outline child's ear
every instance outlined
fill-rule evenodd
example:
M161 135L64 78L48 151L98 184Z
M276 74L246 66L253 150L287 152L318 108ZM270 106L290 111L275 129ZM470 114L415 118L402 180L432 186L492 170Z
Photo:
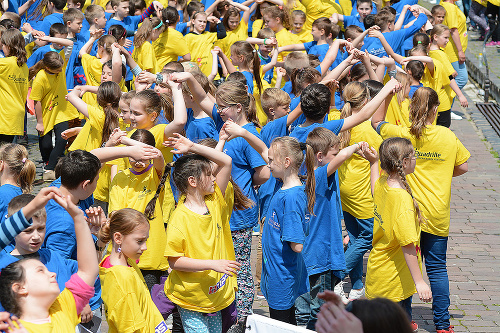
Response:
M156 112L152 112L150 115L150 120L153 122L157 119L158 115Z
M123 241L123 237L121 233L119 232L115 232L112 236L112 240L116 243L114 244L121 245L122 241Z
M15 282L17 283L13 283L11 287L15 294L22 296L26 296L28 293L27 289L25 285L26 285L25 283Z
M322 152L320 151L316 153L316 157L317 161L321 163L323 158L324 157Z
M195 177L194 176L190 176L189 178L188 176L188 183L191 187L196 188L197 186L197 182Z
M287 168L291 165L291 161L290 157L286 156L288 157L285 157L284 162L284 167Z
M274 116L275 115L275 111L274 108L270 107L269 109L269 113Z

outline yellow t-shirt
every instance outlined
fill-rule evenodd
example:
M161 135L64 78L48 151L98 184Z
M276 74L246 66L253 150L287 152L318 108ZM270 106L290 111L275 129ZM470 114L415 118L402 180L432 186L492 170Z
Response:
M129 169L124 170L118 173L113 179L110 186L109 199L109 212L115 211L124 208L132 208L143 213L147 205L154 196L158 187L160 180L154 167L152 166L140 175ZM163 254L166 242L166 237L164 223L162 213L162 204L163 196L159 195L155 207L154 219L149 221L150 225L149 237L146 243L147 249L142 255L138 264L139 268L146 270L165 270L169 267L167 261Z
M261 126L263 126L267 124L267 120L268 120L267 116L262 107L261 102L261 94L259 94L259 91L256 83L254 79L254 82L253 95L255 99L256 111L257 117ZM263 78L262 71L260 71L261 75L262 88L262 93L267 89L271 87L271 85L266 81L262 79Z
M445 8L446 12L443 24L447 26L451 29L456 28L458 31L460 38L462 49L465 53L468 43L468 36L467 31L466 18L463 12L459 9L457 5L447 2L443 1L439 3ZM449 58L450 62L454 62L458 61L458 50L455 45L450 35L450 40L446 46L445 51Z
M24 129L25 104L28 92L28 69L27 65L17 66L17 58L13 56L0 59L0 134L11 135L23 135Z
M145 41L140 47L135 47L132 56L133 58L141 69L152 73L156 73L157 69L157 64L156 57L153 45L149 41Z
M386 121L392 124L402 126L409 127L411 123L409 120L409 110L410 100L406 97L399 106L397 99L397 96L393 96L389 104L385 120Z
M196 62L200 68L203 73L208 76L211 72L212 66L212 55L210 51L217 40L217 33L213 32L205 32L201 34L190 33L185 36L185 39L191 54L191 61Z
M421 267L419 244L420 236L419 222L414 211L413 201L409 193L400 188L392 188L387 185L387 176L382 176L376 183L374 191L374 205L375 215L373 233L373 248L370 253L367 265L366 284L366 297L370 299L381 297L397 302L401 301L413 295L416 291L415 285L403 254L402 247L413 243L417 249L418 260Z
M333 13L343 14L342 8L338 4L333 1L321 0L301 0L302 6L303 4L306 10L306 21L303 27L306 31L311 31L312 27L312 23L317 19L321 17L325 17L329 18Z
M373 217L373 198L371 193L370 170L370 163L357 154L354 154L340 166L338 170L340 193L342 205L342 209L357 218L366 219ZM367 142L370 146L378 150L382 140L380 136L376 133L371 124L370 119L351 129L351 136L349 145L363 141Z
M278 47L280 47L293 44L299 44L300 42L298 36L293 34L284 28L283 29L276 33L276 38L278 43ZM284 61L284 58L291 52L281 52L278 56L278 62Z
M99 273L102 289L102 298L105 305L106 316L109 326L109 333L131 333L135 332L148 333L155 331L155 327L163 322L163 318L155 304L154 304L141 272L133 260L128 259L129 267L118 265L106 268L101 265L108 257L107 255L101 263L99 269Z
M252 27L252 37L255 38L256 38L259 31L263 28L264 28L264 21L261 19L257 19L253 22Z
M68 150L73 151L79 149L83 150L88 151L101 147L102 142L102 138L103 128L105 120L105 113L103 109L99 106L87 105L87 109L89 114L89 118L86 122L82 129L75 139L73 143Z
M204 260L235 260L234 249L230 230L229 219L232 209L233 192L228 185L224 196L216 184L214 193L205 197L205 202L209 211L209 215L200 215L193 212L184 205L184 196L180 200L167 227L167 245L165 251L165 257L186 257ZM211 270L207 270L199 272L188 272L173 270L170 274L165 284L165 292L169 299L180 307L190 310L205 313L217 312L229 306L235 300L235 290L237 289L236 276L230 276Z
M438 107L438 112L446 111L450 110L453 102L453 98L456 96L455 92L451 89L450 85L450 81L449 77L456 71L452 66L448 56L444 51L440 50L430 50L429 55L433 60L435 64L435 70L437 69L438 76L435 72L435 76L436 84L433 88L438 94L440 104Z
M295 34L298 38L300 43L305 43L313 41L313 37L311 33L311 31L308 31L303 28L300 33L296 34Z
M415 171L407 176L407 180L420 207L423 216L426 221L421 227L423 231L440 236L447 237L449 232L450 218L450 208L451 184L454 167L466 162L471 155L452 131L447 128L436 125L426 126L420 139L417 139L411 135L408 128L383 123L380 133L383 139L390 137L404 137L410 139L414 147L417 160Z
M221 47L225 55L230 59L231 53L230 47L237 41L245 41L248 36L248 24L241 20L236 29L226 32L226 37L217 41L214 45Z
M179 56L183 56L189 53L188 47L183 35L179 32L172 28L168 28L168 30L164 31L153 43L155 54L157 58L157 67L156 71L159 72L163 69L164 65L172 61L177 61Z
M30 99L41 103L42 109L42 115L44 127L44 135L53 129L54 125L80 117L78 111L73 107L68 107L68 103L65 98L67 93L66 82L66 78L64 72L56 74L48 74L45 70L41 70L37 74L33 81L32 89L30 95Z
M30 332L35 333L63 333L74 332L77 324L80 323L80 319L77 313L75 299L71 291L67 289L64 289L51 306L49 312L50 322L41 324L36 324L21 320L20 321L25 328Z

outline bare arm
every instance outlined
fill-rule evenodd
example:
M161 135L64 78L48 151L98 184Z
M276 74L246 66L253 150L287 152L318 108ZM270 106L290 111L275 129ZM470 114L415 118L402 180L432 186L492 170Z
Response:
M88 105L81 98L82 90L75 87L71 92L66 95L66 100L72 104L75 108L87 118L89 118Z
M229 1L230 5L234 6L235 7L241 11L243 11L243 14L241 18L241 21L243 21L247 24L248 24L251 12L249 7L243 4L233 1Z
M218 72L218 62L219 58L218 55L218 51L212 50L211 49L212 59L212 67L211 72L207 77L209 81L213 81L216 76L217 76Z
M167 83L171 87L173 103L174 107L174 116L173 121L166 125L164 132L164 141L175 133L183 131L185 125L187 121L187 115L185 103L181 88L181 84L168 80L168 76L165 75L163 79L165 83Z
M464 163L454 167L453 173L453 177L456 177L465 174L467 171L468 173L468 163L466 162Z
M290 246L290 247L294 252L298 253L302 252L303 248L303 244L293 242L289 242Z
M329 176L333 174L340 166L356 152L361 148L361 142L360 142L342 149L332 160L328 165L327 168L327 175Z
M432 293L429 287L425 282L420 271L415 245L412 243L402 247L402 249L406 263L410 271L411 275L416 287L419 298L423 301L427 302L431 301L432 297Z
M456 29L458 28L452 28L454 29L450 29L450 33L452 42L454 43L458 51L459 64L460 63L464 63L465 61L465 54L462 48L462 47L458 30Z
M408 10L410 7L410 5L404 5L400 15L398 19L395 23L394 26L394 31L399 30L402 28L406 14Z
M112 45L112 80L116 83L120 83L122 79L122 60L120 55L120 51L116 46Z
M299 103L296 108L289 113L287 117L287 126L290 126L294 121L298 119L298 117L302 114L301 103Z
M265 73L276 66L278 57L278 53L279 54L277 49L273 49L272 54L271 61L267 64L262 67L262 72L265 76Z
M212 111L215 103L207 94L202 87L193 76L193 75L187 72L180 73L175 73L171 74L171 79L175 82L181 82L185 81L187 82L194 100L209 117L212 118Z
M73 45L73 41L65 38L59 38L47 36L38 36L37 39L43 41L50 43L56 43L65 46L71 46Z
M199 272L207 270L212 270L232 276L232 275L237 273L241 264L235 261L225 260L224 259L218 260L209 260L195 259L187 257L168 257L168 261L171 268L174 270L189 272Z
M450 86L454 92L455 92L459 99L461 106L466 107L468 107L468 102L466 97L465 97L460 89L457 84L455 79L451 79L450 82Z

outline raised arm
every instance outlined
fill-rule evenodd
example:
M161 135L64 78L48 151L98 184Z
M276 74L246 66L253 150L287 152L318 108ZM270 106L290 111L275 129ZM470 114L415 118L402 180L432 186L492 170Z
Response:
M230 5L235 7L241 11L243 11L243 14L241 18L241 21L243 21L247 24L248 24L251 12L249 7L243 4L241 4L237 2L229 0L229 3Z
M271 52L272 54L271 61L267 64L263 66L262 67L262 73L266 73L277 65L277 61L279 53L278 53L277 49L273 49Z
M221 131L225 131L229 136L228 140L230 140L237 137L241 137L245 139L250 145L254 149L260 154L266 163L269 163L268 153L268 149L264 142L256 136L247 130L230 120L228 120L224 125Z
M404 5L402 10L398 19L394 25L394 30L399 30L402 28L406 14L408 10L411 6L407 4L405 5Z
M79 57L81 57L85 54L89 54L92 47L93 43L97 40L104 34L104 30L100 29L90 31L90 37L88 41L82 46L79 52Z
M347 147L341 150L340 151L332 160L328 165L327 168L327 172L328 176L332 175L341 165L355 153L359 151L363 146L368 144L364 142L360 142L353 145Z
M209 117L212 118L212 111L215 103L207 94L202 87L193 76L191 73L185 72L180 73L174 73L170 76L172 81L177 82L181 82L186 81L189 87L194 100Z
M72 104L75 108L87 118L89 118L88 105L81 98L81 97L85 92L82 87L83 86L77 86L70 92L66 95L66 100Z
M221 59L229 74L233 73L237 71L236 67L233 65L231 61L218 46L215 46L213 50L218 52L218 55Z
M170 87L172 92L172 98L174 106L174 116L173 121L166 125L164 132L164 141L175 133L183 131L185 125L187 121L187 115L185 103L181 88L181 84L176 82L172 81L169 76L165 75L163 79Z
M59 38L47 36L46 35L44 36L37 36L36 39L50 43L56 43L65 46L71 46L73 45L73 41L65 38Z
M112 50L112 79L115 83L119 84L121 82L122 78L122 60L120 54L120 50L114 45L111 46Z
M378 38L389 56L390 56L396 61L400 64L404 57L394 52L394 51L387 41L384 36L380 31L381 30L374 30L370 32L369 31L369 36L372 37Z

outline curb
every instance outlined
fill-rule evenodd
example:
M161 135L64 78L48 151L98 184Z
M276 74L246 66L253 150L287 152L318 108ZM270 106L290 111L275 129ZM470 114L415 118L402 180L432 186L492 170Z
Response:
M471 78L475 81L484 89L484 82L486 78L485 68L479 68L479 62L475 55L466 50L466 64L469 76ZM500 101L500 80L495 76L497 75L493 75L492 71L490 69L490 98L495 99L497 102ZM490 59L490 63L494 60Z

